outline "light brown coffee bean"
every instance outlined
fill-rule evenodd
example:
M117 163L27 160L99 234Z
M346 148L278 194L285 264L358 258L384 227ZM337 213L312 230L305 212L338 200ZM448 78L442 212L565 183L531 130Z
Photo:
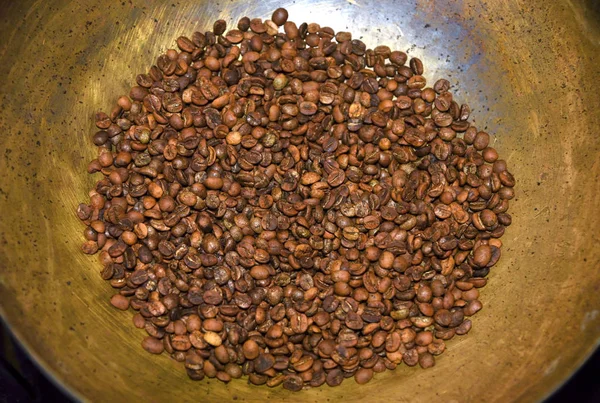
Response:
M111 304L116 308L120 310L126 310L128 309L130 304L128 298L124 296L119 294L116 294L111 297Z

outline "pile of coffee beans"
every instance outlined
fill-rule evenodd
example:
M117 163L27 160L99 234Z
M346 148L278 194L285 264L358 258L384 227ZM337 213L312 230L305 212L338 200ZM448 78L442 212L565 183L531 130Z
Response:
M295 25L285 9L277 9L269 20L242 18L231 31L223 20L215 21L212 31L177 38L177 47L160 56L147 73L139 75L128 96L122 96L109 114L96 114L98 157L89 164L89 172L104 174L90 194L90 203L79 205L78 216L86 223L84 253L100 253L102 278L119 292L110 300L117 309L136 311L133 325L148 332L141 346L152 354L166 353L184 364L190 379L215 378L225 382L245 376L251 384L283 387L293 391L327 384L334 387L350 376L363 385L377 373L401 365L431 367L449 339L469 332L473 323L468 319L482 308L479 289L486 284L486 276L500 257L502 235L512 219L507 211L516 180L490 144L490 136L469 123L470 107L457 103L445 78L428 87L421 60L382 45L371 49L347 32L337 32L315 23Z

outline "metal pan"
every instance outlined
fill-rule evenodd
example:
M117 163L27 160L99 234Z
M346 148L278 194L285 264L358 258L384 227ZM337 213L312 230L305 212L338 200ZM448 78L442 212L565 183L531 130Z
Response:
M192 1L152 2L137 0L117 2L50 0L3 2L0 23L0 252L0 303L2 316L40 364L79 398L107 401L139 400L152 401L242 400L339 401L534 401L549 395L594 351L600 337L600 185L600 134L600 20L592 2L557 0L553 2L454 0L369 1L365 0L285 1ZM467 336L453 341L432 370L402 367L379 375L364 387L349 381L337 388L324 387L292 394L280 388L253 387L241 380L225 385L215 381L191 382L181 365L164 356L150 356L139 345L144 332L131 326L131 312L117 312L108 304L111 288L99 277L99 262L80 253L82 227L73 212L96 180L84 172L95 151L90 139L95 111L108 109L134 83L135 75L148 69L160 52L174 46L177 36L207 29L218 16L232 23L244 15L268 18L276 6L287 6L292 20L314 22L340 30L350 30L372 47L382 43L422 58L428 81L447 76L456 89L456 97L472 107L476 125L494 134L493 141L518 178L517 197L510 207L515 222L506 233L503 258L490 274L488 286L482 291L483 311L474 317L474 330Z

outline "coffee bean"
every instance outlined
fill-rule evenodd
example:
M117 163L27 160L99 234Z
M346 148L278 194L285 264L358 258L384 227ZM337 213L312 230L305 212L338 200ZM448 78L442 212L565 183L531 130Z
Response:
M432 317L422 316L411 317L411 322L418 328L425 328L431 325L433 321Z
M240 19L237 26L240 31L244 32L248 30L250 26L250 20L249 18L245 16Z
M328 175L327 180L330 186L335 187L339 186L343 183L346 178L344 171L338 169L333 171Z
M424 369L426 369L434 366L435 364L435 359L433 355L428 352L423 352L425 353L419 354L419 365Z
M120 310L124 310L124 311L128 309L130 303L128 298L124 296L119 294L116 294L112 296L110 301L112 305L116 308Z
M415 338L415 343L419 346L426 346L432 343L433 339L433 335L432 332L428 331L424 331L419 333L418 333Z
M358 384L364 384L370 381L373 377L373 371L372 369L360 368L354 375L355 379Z
M210 177L206 179L205 183L204 183L207 188L213 190L217 190L221 189L223 185L223 181L221 178L217 177Z
M296 392L302 390L303 386L303 380L300 376L294 375L288 375L283 382L283 387L286 389Z
M414 74L418 75L422 75L424 70L423 69L423 65L420 59L416 58L411 58L410 61L410 66L414 73Z
M477 300L473 300L468 303L465 307L463 311L466 316L471 316L478 312L478 311L482 309L482 305L480 301Z
M475 249L473 253L473 261L477 266L482 267L486 266L489 262L491 258L491 248L487 245L481 245Z
M419 355L416 349L408 349L405 353L404 352L402 357L403 361L406 365L411 367L416 365L419 361Z
M161 354L164 350L164 346L162 341L156 338L149 336L148 336L143 339L142 343L142 347L148 352L154 354Z
M450 312L446 309L441 309L436 312L434 316L435 322L442 326L447 326L451 323L452 319L452 316Z
M273 13L271 19L276 25L281 26L285 24L288 18L288 12L286 9L282 8L277 8Z
M88 241L84 243L82 247L82 251L86 254L94 254L98 252L99 248L98 243L95 241Z
M215 21L213 25L213 33L218 36L223 34L225 31L227 26L225 21L221 19L216 21Z
M307 316L301 313L295 313L291 314L290 323L290 327L293 332L299 334L306 332L308 328L308 320Z
M345 322L346 326L351 329L355 330L359 330L363 328L364 324L364 323L361 317L357 313L353 312L349 312L346 317Z
M202 326L205 330L210 331L217 333L223 330L223 323L221 320L214 318L207 318L207 319L203 321Z
M263 353L258 356L254 361L254 367L257 372L262 373L266 372L267 371L272 368L275 362L275 358L270 354L265 354Z
M227 383L231 381L231 377L227 372L223 371L218 371L216 374L216 378L221 381L225 383Z
M434 91L439 94L446 92L450 89L450 84L448 80L444 79L438 79L440 80L436 81L433 87Z
M293 365L294 370L300 373L308 370L313 367L314 360L311 356L305 355L304 355L295 363Z
M343 374L341 370L336 368L328 372L326 377L326 381L327 385L332 386L337 386L341 384L344 378Z
M203 336L205 341L212 346L218 347L222 344L222 340L220 336L216 333L211 331L207 331Z

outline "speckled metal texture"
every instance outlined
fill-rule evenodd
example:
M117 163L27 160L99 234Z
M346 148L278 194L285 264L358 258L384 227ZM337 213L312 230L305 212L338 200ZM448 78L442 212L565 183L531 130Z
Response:
M141 0L111 1L28 0L3 3L0 14L0 254L0 312L39 363L61 383L82 399L105 401L264 401L268 399L292 401L536 401L546 396L570 375L596 346L600 335L600 185L600 134L600 48L599 19L587 3L575 0L535 1L423 0L391 1L343 0L305 1L185 1L153 2ZM471 334L451 342L432 370L402 367L379 375L363 387L348 379L340 388L323 387L293 394L282 389L250 386L243 379L226 384L207 380L197 383L189 381L182 366L166 356L150 356L139 346L144 332L131 326L131 312L116 312L108 303L112 290L99 276L100 263L79 253L83 229L75 214L76 205L85 199L96 178L86 175L86 166L96 151L91 142L94 112L109 109L120 94L127 92L137 73L147 71L160 52L174 46L177 36L209 28L218 16L231 23L243 15L266 18L279 5L288 7L291 20L313 22L352 32L372 47L382 43L423 59L428 81L448 76L459 100L471 105L476 125L493 133L493 144L507 161L518 180L517 197L511 205L514 222L505 235L503 257L490 275L488 285L482 292L483 309L475 318Z

